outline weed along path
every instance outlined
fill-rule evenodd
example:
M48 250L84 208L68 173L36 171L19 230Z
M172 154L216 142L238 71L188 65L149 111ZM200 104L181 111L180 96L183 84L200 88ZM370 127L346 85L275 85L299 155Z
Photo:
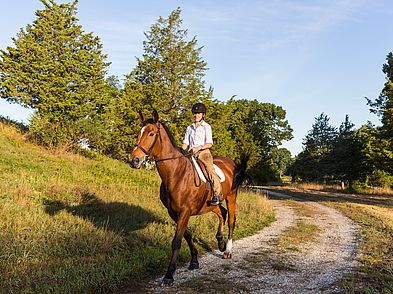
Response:
M232 260L225 260L221 258L222 254L217 251L211 252L200 257L200 269L191 271L187 270L188 264L183 267L179 267L174 276L175 282L172 287L159 287L161 278L151 281L143 291L149 293L334 293L341 292L338 281L354 270L356 263L354 259L357 247L357 226L349 219L334 209L317 203L298 201L284 194L268 191L271 201L275 208L276 221L255 235L234 242Z

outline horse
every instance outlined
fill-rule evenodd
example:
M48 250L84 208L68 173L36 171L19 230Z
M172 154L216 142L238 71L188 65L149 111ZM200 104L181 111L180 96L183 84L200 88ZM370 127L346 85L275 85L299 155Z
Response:
M183 236L188 244L191 255L191 259L188 270L199 269L198 252L193 242L191 232L187 227L190 217L212 212L218 216L219 224L216 236L219 250L223 252L223 258L228 259L232 258L232 249L233 235L236 219L236 200L238 188L246 178L247 157L243 156L241 163L237 165L230 158L219 156L214 158L214 162L223 172L226 180L222 183L222 200L226 202L227 210L221 205L209 205L213 189L208 188L209 183L198 182L192 162L189 157L181 152L167 126L159 121L158 112L153 110L152 119L148 119L139 111L142 127L138 135L136 144L128 158L131 167L139 169L146 160L154 158L158 172L162 181L160 188L160 200L166 208L170 216L176 224L176 231L172 241L172 253L167 271L161 283L162 286L171 286L174 281L173 275L176 269L176 263ZM229 229L227 242L223 242L223 230L226 218L228 209L228 225Z

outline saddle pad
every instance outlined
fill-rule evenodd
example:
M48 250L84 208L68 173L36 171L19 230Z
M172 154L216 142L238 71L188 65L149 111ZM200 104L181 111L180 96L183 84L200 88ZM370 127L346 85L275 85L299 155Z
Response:
M206 183L206 179L199 165L196 161L194 157L192 155L192 160L194 165L201 180ZM213 164L214 169L220 180L220 182L224 182L225 180L225 176L221 169L217 166L218 165Z

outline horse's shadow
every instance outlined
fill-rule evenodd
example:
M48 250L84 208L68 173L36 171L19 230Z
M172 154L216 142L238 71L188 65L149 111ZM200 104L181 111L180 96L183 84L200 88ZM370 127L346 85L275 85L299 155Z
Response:
M89 221L96 227L112 231L116 233L131 234L135 231L145 228L150 223L155 222L162 223L163 221L151 212L141 207L136 205L117 202L111 202L107 203L102 201L93 193L87 193L85 192L80 203L76 205L69 204L66 202L55 200L45 200L44 203L46 213L53 216L61 211L65 211L73 215Z

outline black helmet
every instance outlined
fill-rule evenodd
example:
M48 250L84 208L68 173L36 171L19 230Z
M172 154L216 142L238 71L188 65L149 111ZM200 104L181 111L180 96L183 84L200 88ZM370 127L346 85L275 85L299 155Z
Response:
M198 113L206 113L206 106L202 103L197 103L195 104L194 104L192 108L192 112L193 114Z

